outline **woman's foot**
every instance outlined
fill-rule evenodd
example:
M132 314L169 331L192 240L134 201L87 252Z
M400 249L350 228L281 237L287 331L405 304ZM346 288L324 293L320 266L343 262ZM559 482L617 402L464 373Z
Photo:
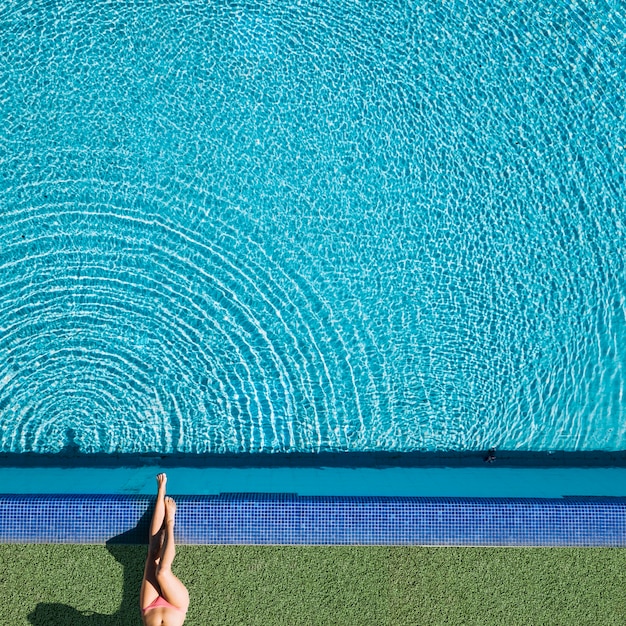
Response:
M159 473L156 477L157 484L158 488L158 495L164 495L166 489L167 477L165 473Z
M174 523L175 516L176 510L176 504L174 500L170 497L165 497L166 516L165 514L166 523Z

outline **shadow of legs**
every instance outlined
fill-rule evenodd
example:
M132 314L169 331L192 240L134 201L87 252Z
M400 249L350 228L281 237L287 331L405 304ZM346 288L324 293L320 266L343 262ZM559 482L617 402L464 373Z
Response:
M70 606L59 603L39 603L28 616L31 626L138 626L142 623L139 608L139 593L147 551L147 539L151 510L151 506L139 520L137 526L109 540L106 545L108 551L123 567L123 583L121 603L117 612L111 615L105 615L87 611L83 612ZM93 576L97 576L97 572L93 571Z

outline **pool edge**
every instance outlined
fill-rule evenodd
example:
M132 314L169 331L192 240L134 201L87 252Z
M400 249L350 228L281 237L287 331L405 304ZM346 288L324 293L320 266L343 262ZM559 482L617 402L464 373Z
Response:
M394 545L449 546L541 546L626 547L626 497L522 498L380 497L356 496L302 496L294 494L231 493L208 496L177 496L178 507L176 533L178 543L185 545ZM0 543L146 544L154 497L144 495L68 494L25 495L0 494Z

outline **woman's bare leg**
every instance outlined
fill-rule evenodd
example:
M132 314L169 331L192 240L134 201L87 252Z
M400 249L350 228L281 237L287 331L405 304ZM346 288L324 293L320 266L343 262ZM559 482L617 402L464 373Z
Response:
M161 593L156 574L162 550L165 532L165 496L167 479L166 474L162 473L156 477L158 487L157 498L149 532L149 549L144 571L144 575L140 592L140 608L145 608L157 598Z
M189 596L188 591L182 582L173 574L171 569L176 551L174 536L174 528L176 508L176 502L168 496L165 500L165 531L160 560L157 568L156 575L161 594L166 600L176 607L186 611L189 603Z

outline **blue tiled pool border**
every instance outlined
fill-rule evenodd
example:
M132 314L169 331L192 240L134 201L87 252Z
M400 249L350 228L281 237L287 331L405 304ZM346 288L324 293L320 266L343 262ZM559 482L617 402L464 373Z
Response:
M566 498L554 499L492 498L344 497L299 496L294 494L238 494L207 496L178 496L177 539L180 544L354 545L546 546L583 546L626 547L626 498ZM145 543L154 498L138 495L0 495L0 541L6 543Z

